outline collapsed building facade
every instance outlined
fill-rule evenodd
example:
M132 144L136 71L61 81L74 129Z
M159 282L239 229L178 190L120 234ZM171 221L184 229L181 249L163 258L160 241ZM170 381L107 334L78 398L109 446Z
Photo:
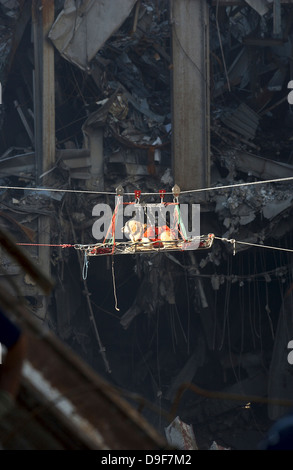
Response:
M1 252L4 283L16 278L32 316L45 325L95 370L126 395L137 394L145 399L144 415L160 433L169 424L165 416L172 406L182 421L192 425L199 446L207 449L213 440L231 449L255 448L272 423L289 411L280 401L290 399L293 380L287 345L293 337L291 302L292 195L290 178L293 174L292 150L293 124L288 85L292 77L293 4L289 1L214 1L122 0L119 13L114 2L77 2L72 0L49 2L1 1L1 78L2 90L0 155L1 223L55 281L51 296L44 296L30 277L25 275ZM141 190L143 202L159 202L159 191L164 189L168 201L174 184L180 186L179 202L201 205L200 233L217 235L210 250L85 258L76 246L95 243L92 230L94 222L93 209L99 202L114 207L117 186L124 188L126 201L135 201L135 190ZM239 401L228 398L238 393ZM96 31L98 21L105 26Z

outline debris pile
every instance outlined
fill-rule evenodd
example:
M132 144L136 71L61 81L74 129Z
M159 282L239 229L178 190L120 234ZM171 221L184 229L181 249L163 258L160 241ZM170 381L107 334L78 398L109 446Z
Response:
M293 123L288 84L292 77L293 6L287 2L244 1L228 7L224 0L210 2L210 70L211 188L201 206L201 233L214 233L218 236L209 252L160 253L111 259L92 259L86 275L87 262L72 248L77 244L93 244L93 207L99 202L113 206L116 188L122 184L128 203L137 188L150 195L150 202L158 202L157 192L161 189L170 190L174 184L172 170L172 62L170 4L169 0L122 0L123 8L117 10L117 0L105 2L55 1L55 20L49 29L50 46L54 48L55 120L56 151L53 166L42 168L37 115L41 100L38 94L38 23L31 17L30 2L0 0L1 83L3 87L0 146L1 224L13 232L17 241L29 243L26 249L38 260L40 254L39 245L47 234L46 244L52 247L44 255L57 282L48 310L39 308L43 301L35 287L1 256L3 266L8 266L7 276L16 275L22 278L21 287L34 312L95 369L109 378L118 386L141 394L161 409L169 409L182 383L195 383L207 390L216 390L241 394L241 402L205 399L188 390L181 399L178 414L186 423L196 422L198 436L206 436L206 442L223 442L225 448L239 448L252 424L251 416L257 416L259 429L267 430L267 414L276 419L281 410L274 408L267 412L268 383L272 384L276 376L289 374L285 363L281 373L279 349L285 350L285 335L278 323L286 291L291 285L290 253L260 249L259 245L292 248L292 200L291 182L253 184L293 176L292 145ZM145 410L146 415L162 432L167 426L157 414ZM264 404L248 403L243 394L262 396ZM180 201L192 204L196 197L191 193L180 196ZM225 239L246 242L233 248ZM97 17L102 17L105 28L96 28ZM232 425L240 431L238 437L230 434ZM260 437L258 433L246 446L253 446ZM287 394L287 390L275 389L269 393ZM114 309L113 291L119 307ZM51 222L44 228L44 217Z

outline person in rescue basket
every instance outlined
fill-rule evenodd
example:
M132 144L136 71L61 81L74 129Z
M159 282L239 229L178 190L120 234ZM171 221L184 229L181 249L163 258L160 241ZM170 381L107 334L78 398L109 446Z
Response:
M0 308L0 421L13 408L17 394L19 389L22 367L26 352L26 341L25 334L20 327L13 323ZM6 349L5 357L3 354L3 345ZM4 356L2 361L2 355Z

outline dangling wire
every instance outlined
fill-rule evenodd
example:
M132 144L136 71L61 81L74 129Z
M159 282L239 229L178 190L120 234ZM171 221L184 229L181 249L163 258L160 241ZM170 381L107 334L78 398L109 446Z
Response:
M189 287L187 275L186 270L184 270L184 274L186 290L187 308L187 353L189 356L190 352L190 302ZM184 254L184 261L185 259L185 252ZM186 264L186 263L187 262L183 263Z
M223 347L226 334L226 330L228 329L229 323L229 311L230 303L231 283L231 266L229 258L228 261L227 272L228 278L226 284L225 300L224 305L223 311L224 311L223 323L222 332L222 336L219 349L222 350Z
M162 391L161 382L161 375L160 370L161 370L160 366L159 357L159 343L160 345L159 338L159 330L160 332L159 323L159 319L160 321L159 314L159 310L158 308L157 315L156 334L156 340L157 338L156 345L156 352L157 366L158 382L157 397L159 401L159 407L160 411L159 418L159 430L161 427L161 416L162 418L161 411L162 411L161 406Z
M87 278L88 271L88 267L89 263L87 258L87 254L85 251L84 256L84 261L82 273L83 280L86 280Z
M252 302L252 289L254 292L254 285L256 281L254 278L253 282L249 282L248 285L248 304L250 307L248 310L249 319L249 323L251 332L251 338L254 350L256 347L254 332L253 325L253 319L252 315L254 302ZM253 270L251 267L251 262L249 258L248 263L248 273L253 272Z
M268 284L266 281L265 286L266 301L265 310L267 314L268 319L271 332L272 336L272 339L274 342L275 338L274 329L272 319L270 314L271 312L269 306L269 297L268 288Z
M115 272L114 269L114 256L112 256L112 271L113 287L115 303L115 307L116 311L120 311L120 309L118 307L117 295L116 290Z
M177 342L176 331L174 323L174 313L171 305L169 305L170 321L171 336L173 349L173 352L176 353L176 349L175 345Z

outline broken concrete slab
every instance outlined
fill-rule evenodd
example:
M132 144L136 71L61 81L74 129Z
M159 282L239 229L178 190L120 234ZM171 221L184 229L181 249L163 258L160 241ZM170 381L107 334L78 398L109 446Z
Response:
M237 152L234 162L236 169L244 172L249 175L253 175L261 179L267 180L271 179L284 178L293 176L293 166L285 163L272 160L248 153L249 152Z
M271 201L273 202L268 203L263 207L262 212L265 218L270 220L272 219L281 213L292 207L292 205L293 197L288 197L287 199L281 200Z
M259 15L262 16L266 14L269 10L269 6L267 1L265 0L245 0L245 2L249 5L255 10L256 10Z

